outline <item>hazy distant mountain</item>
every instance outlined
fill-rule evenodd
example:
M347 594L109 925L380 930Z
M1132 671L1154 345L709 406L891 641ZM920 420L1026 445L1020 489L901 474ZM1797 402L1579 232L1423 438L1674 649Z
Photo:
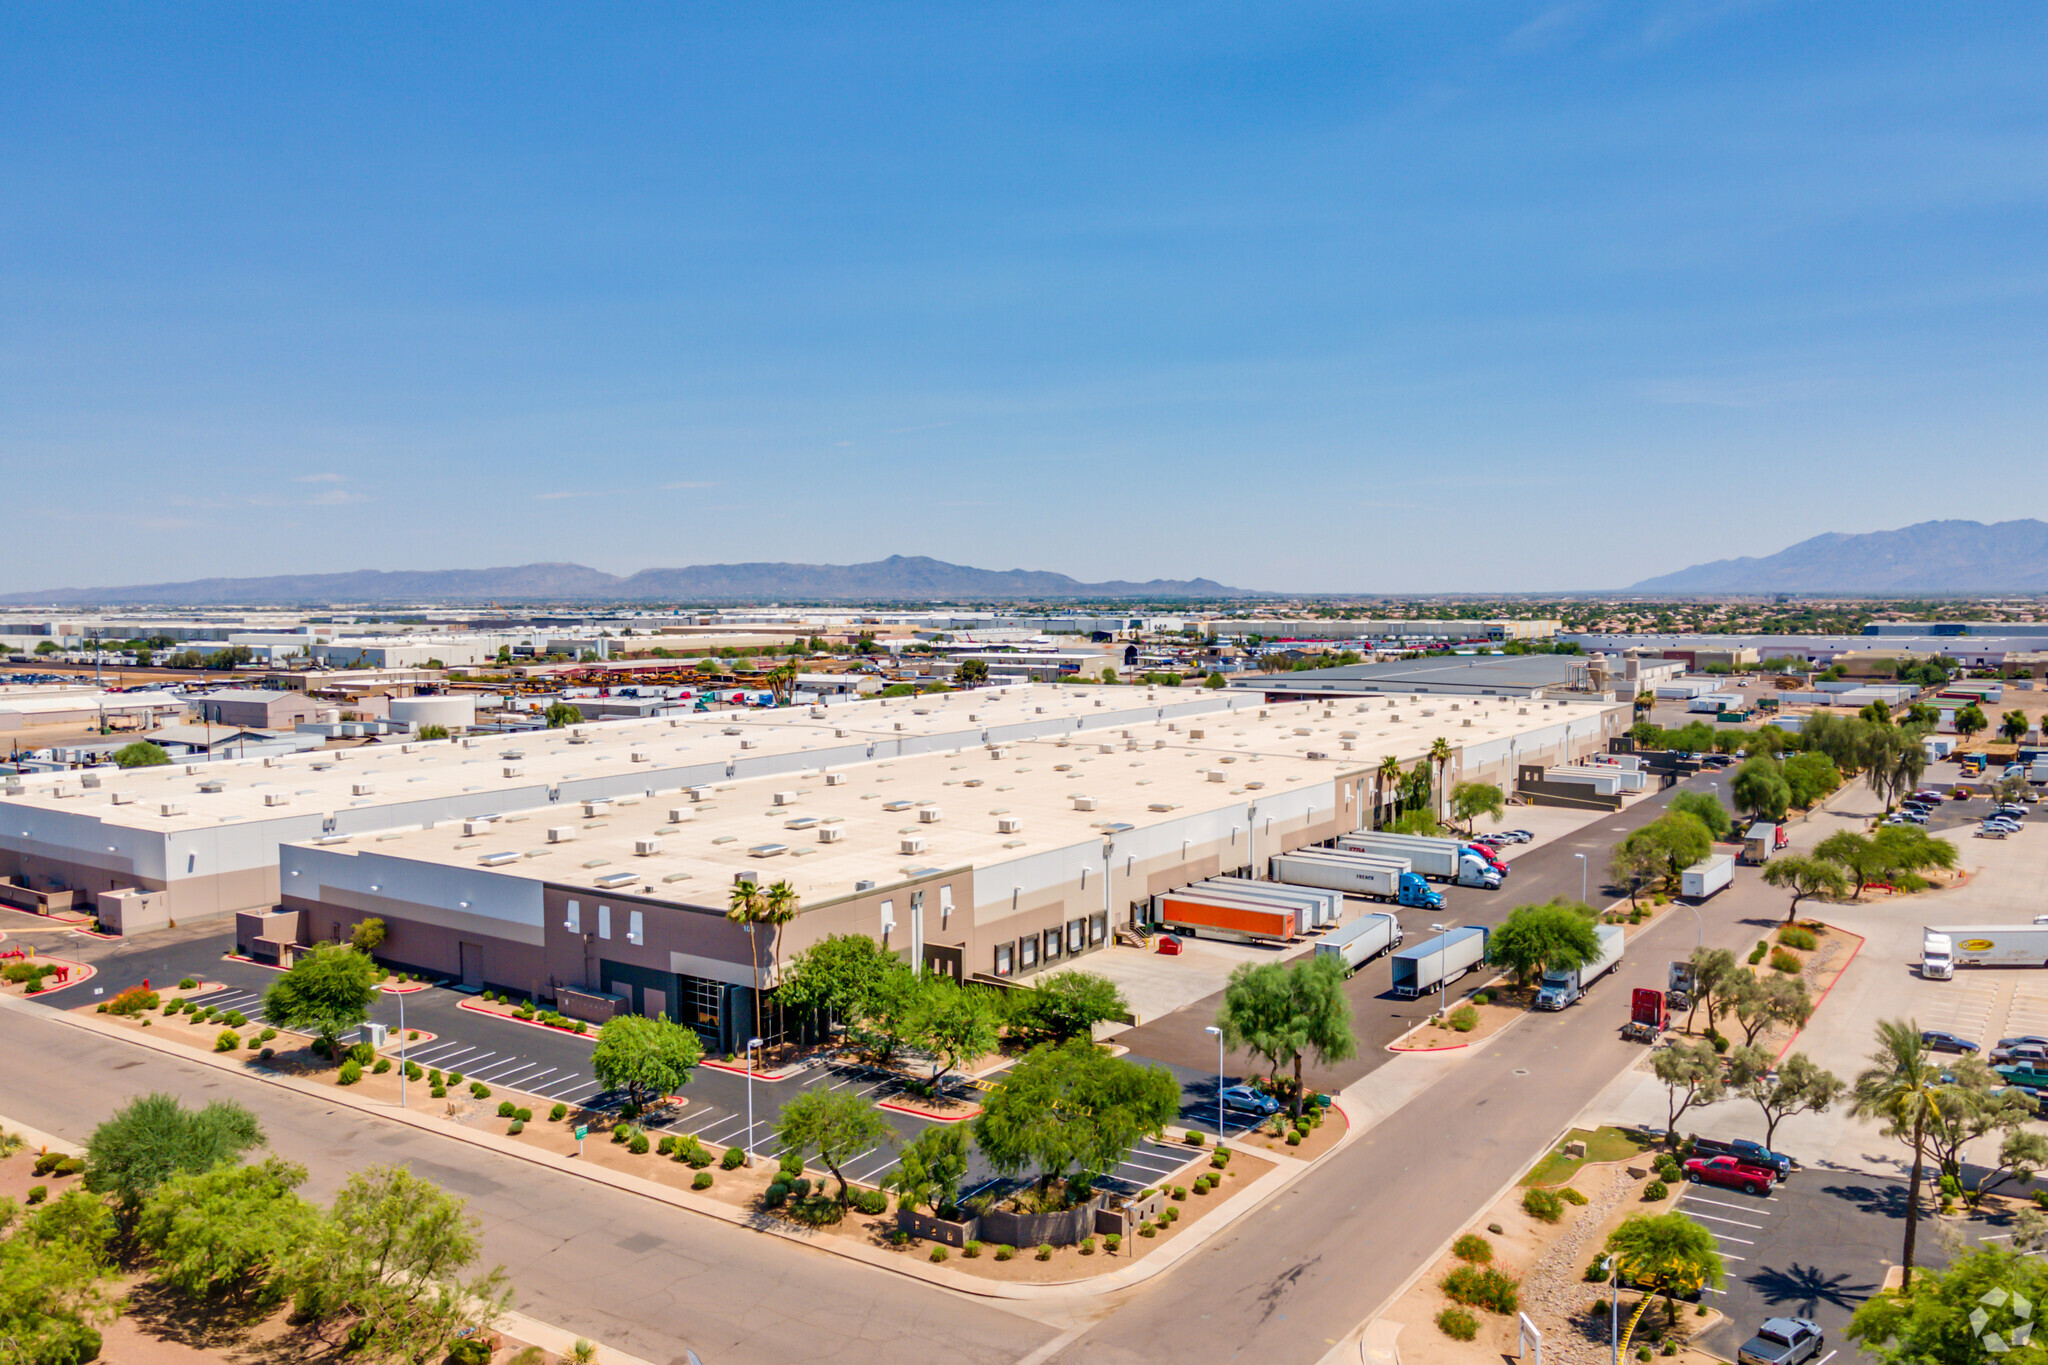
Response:
M1820 535L1763 558L1737 558L1706 563L1634 584L1631 590L1655 593L1751 593L1768 592L1885 594L2048 591L2048 523L2029 519L1990 524L1961 520L1931 521L1881 533Z
M778 600L899 601L1016 598L1219 598L1257 595L1208 580L1083 583L1061 573L1021 570L994 571L950 564L925 557L894 556L882 561L846 566L775 563L712 565L646 570L623 578L579 565L552 563L475 570L375 571L251 578L217 578L178 583L48 591L0 595L0 605L181 605L481 601L661 601Z

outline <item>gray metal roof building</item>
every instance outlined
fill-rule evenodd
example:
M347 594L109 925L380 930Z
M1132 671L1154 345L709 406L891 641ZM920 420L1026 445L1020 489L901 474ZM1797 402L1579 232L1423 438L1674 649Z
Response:
M1390 693L1467 696L1537 697L1547 688L1563 687L1585 672L1588 660L1578 655L1489 655L1436 657L1350 665L1233 680L1229 686L1269 693L1276 699Z

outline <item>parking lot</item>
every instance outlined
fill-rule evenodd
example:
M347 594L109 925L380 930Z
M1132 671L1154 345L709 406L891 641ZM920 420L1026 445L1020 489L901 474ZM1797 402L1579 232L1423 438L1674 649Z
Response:
M1726 1318L1700 1337L1706 1348L1730 1360L1759 1324L1771 1316L1805 1317L1821 1325L1827 1342L1815 1365L1863 1358L1845 1335L1853 1310L1881 1287L1887 1265L1897 1258L1902 1230L1905 1189L1894 1182L1839 1172L1799 1170L1767 1197L1753 1197L1711 1186L1686 1185L1677 1207L1712 1232L1726 1264L1727 1280L1722 1291L1709 1291L1706 1300ZM1923 1228L1921 1256L1935 1252L1934 1238Z

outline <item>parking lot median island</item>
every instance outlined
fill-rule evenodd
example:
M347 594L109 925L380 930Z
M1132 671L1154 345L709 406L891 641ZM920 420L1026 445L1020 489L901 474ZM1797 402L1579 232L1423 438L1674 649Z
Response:
M481 999L465 999L457 1002L457 1007L462 1010L487 1015L515 1023L582 1038L594 1043L600 1030L584 1021L569 1020L555 1012L528 1005Z
M1296 1125L1285 1108L1270 1118L1231 1137L1226 1145L1232 1148L1263 1150L1300 1161L1312 1161L1341 1144L1349 1132L1350 1120L1341 1103L1333 1099L1328 1106L1305 1106L1302 1124ZM1288 1136L1300 1133L1299 1141L1289 1143Z
M1495 983L1471 992L1447 1006L1443 1019L1425 1019L1386 1046L1386 1051L1421 1053L1467 1049L1490 1039L1528 1014L1524 1004L1509 995L1501 984ZM1477 996L1487 996L1485 1004L1475 1003Z
M19 956L0 956L0 990L12 995L39 996L76 987L98 974L91 965L71 959L39 954L31 958L24 952Z

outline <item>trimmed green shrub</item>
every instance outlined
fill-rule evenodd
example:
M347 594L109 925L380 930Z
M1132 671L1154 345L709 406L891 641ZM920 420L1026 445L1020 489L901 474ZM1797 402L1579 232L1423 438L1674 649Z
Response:
M525 1123L515 1117L508 1126L507 1131L508 1135L517 1135L524 1131Z
M1163 1210L1160 1216L1163 1222L1169 1224L1178 1221L1181 1212L1178 1208L1169 1206Z
M1748 964L1754 966L1762 961L1768 950L1768 945L1761 942L1748 954L1747 960Z
M1014 1247L1005 1244L996 1246L994 1259L999 1262L1007 1261L1013 1258L1015 1254Z
M1474 993L1471 1003L1477 1006L1482 1006L1491 1002L1492 992L1488 990L1481 990Z
M1200 1131L1189 1129L1184 1135L1185 1145L1202 1146L1206 1144L1206 1135Z
M430 1083L438 1086L445 1084L445 1079L441 1070L437 1068L429 1069L428 1076Z
M521 1107L515 1111L514 1116L522 1122L530 1122L533 1118L532 1112L529 1108Z
M645 1133L636 1132L627 1145L629 1150L633 1155L642 1155L648 1153L650 1149L650 1142Z
M1287 1134L1285 1143L1289 1146L1299 1146L1304 1137L1300 1130L1290 1130Z
M1453 1254L1463 1261L1476 1264L1490 1264L1494 1256L1491 1245L1486 1239L1475 1234L1468 1234L1459 1237L1453 1245Z
M447 1074L445 1083L451 1086L458 1086L462 1084L464 1079L463 1074L458 1071L450 1071Z
M237 1010L231 1010L224 1016L223 1023L232 1028L239 1029L247 1025L247 1017L241 1012Z
M710 1188L715 1180L712 1173L707 1170L698 1172L692 1177L692 1190L702 1190Z
M274 1055L274 1049L266 1046L261 1051L259 1055L259 1060L270 1060Z
M497 1109L497 1116L503 1118L511 1118L515 1116L516 1107L510 1100L501 1101Z
M803 1176L803 1163L800 1156L794 1153L784 1153L779 1157L778 1164L782 1177L787 1180L793 1182Z
M1602 1255L1595 1258L1588 1266L1584 1275L1585 1281L1591 1283L1606 1284L1612 1275L1606 1256Z
M763 1207L767 1209L780 1208L788 1199L790 1192L789 1184L778 1180L771 1183L763 1195Z
M553 1105L549 1114L550 1121L559 1122L567 1115L567 1104L557 1102Z
M672 1135L665 1135L658 1142L655 1149L657 1155L664 1156L672 1156L677 1148L677 1138Z
M948 1248L942 1244L935 1244L931 1247L928 1259L933 1263L940 1263L948 1259Z
M1113 1255L1120 1251L1121 1241L1121 1234L1110 1233L1104 1235L1104 1245L1107 1252Z
M346 1055L347 1059L355 1061L361 1066L368 1066L375 1058L376 1054L375 1050L369 1042L356 1042L348 1048Z
M241 1040L238 1034L225 1028L217 1035L214 1047L215 1052L227 1052L239 1049L241 1045Z
M390 1059L379 1057L372 1068L374 1074L384 1074L390 1071L392 1064Z
M744 1149L739 1147L729 1147L720 1161L721 1168L729 1171L738 1168L746 1162L746 1153Z
M1655 1201L1665 1199L1669 1194L1669 1189L1663 1180L1652 1180L1645 1187L1643 1197L1644 1201Z
M1813 932L1801 927L1788 925L1779 929L1777 936L1779 943L1787 948L1805 951L1811 951L1817 948L1817 937Z
M1802 969L1801 961L1787 950L1780 948L1771 951L1769 963L1772 970L1782 973L1791 974L1799 973Z
M1184 1201L1187 1197L1187 1190L1186 1186L1174 1185L1170 1193L1170 1198L1177 1201Z
M266 1027L259 1036L266 1043L274 1040L278 1035L276 1028Z
M983 1245L977 1240L968 1239L962 1246L962 1258L974 1259L980 1256Z
M1440 1311L1436 1318L1436 1323L1444 1334L1458 1341L1470 1342L1476 1338L1478 1323L1475 1317L1466 1309L1452 1307Z
M709 1149L693 1138L689 1146L678 1148L678 1158L694 1169L701 1170L708 1168L715 1162Z
M446 1086L437 1084L430 1087L430 1097L438 1099L445 1098L447 1093Z
M361 1065L352 1059L343 1063L336 1078L338 1083L345 1086L354 1084L360 1081L362 1073Z
M878 1215L888 1212L888 1196L886 1192L876 1189L855 1188L850 1192L849 1199L852 1206L858 1212L868 1215Z
M1450 1013L1447 1021L1453 1030L1462 1033L1469 1032L1477 1026L1479 1019L1478 1011L1469 1005L1462 1005Z
M1078 1248L1080 1255L1091 1256L1096 1252L1095 1239L1091 1236L1083 1239Z
M479 1100L489 1099L491 1092L489 1087L482 1082L470 1082L469 1090L473 1098Z
M1538 1188L1530 1188L1525 1192L1522 1202L1523 1210L1532 1217L1547 1223L1556 1223L1561 1219L1563 1211L1563 1201L1554 1191Z
M1464 1265L1452 1269L1439 1283L1439 1289L1455 1302L1505 1315L1517 1311L1519 1304L1518 1281L1495 1268Z
M424 1073L416 1063L407 1062L404 1069L404 1075L407 1080L416 1082L422 1079Z
M183 990L192 990L197 988L200 983L196 978L187 976L180 979L178 985L178 989Z
M1589 1202L1587 1196L1576 1189L1565 1185L1557 1190L1558 1195L1567 1202L1579 1206L1584 1206Z
M1156 1237L1158 1229L1149 1222L1140 1225L1138 1229L1138 1234L1143 1237L1150 1239Z
M41 1204L48 1196L48 1189L46 1185L39 1184L30 1187L27 1191L25 1197L25 1202L30 1205Z
M1037 1248L1036 1259L1042 1262L1051 1260L1054 1248L1049 1244L1042 1244Z

